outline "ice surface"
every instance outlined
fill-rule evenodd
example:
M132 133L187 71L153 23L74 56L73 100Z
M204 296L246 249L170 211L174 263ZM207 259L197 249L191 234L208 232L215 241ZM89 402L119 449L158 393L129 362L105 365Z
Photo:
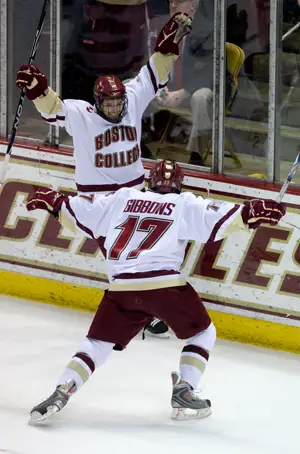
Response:
M213 413L210 418L203 420L176 422L170 419L171 411L169 404L171 392L170 371L178 368L179 353L184 342L173 339L136 338L124 352L114 352L112 356L71 400L65 409L42 427L32 427L27 424L30 409L52 393L59 375L87 332L93 315L0 296L0 453L13 454L165 454L287 454L300 452L300 356L223 341L217 342L201 386L205 388L202 395L211 399Z

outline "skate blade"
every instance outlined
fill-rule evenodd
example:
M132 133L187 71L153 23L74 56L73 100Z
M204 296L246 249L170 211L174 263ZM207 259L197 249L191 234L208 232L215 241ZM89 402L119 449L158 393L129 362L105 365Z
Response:
M206 418L212 414L212 411L210 407L205 408L197 410L182 408L173 408L173 410L171 418L173 420L181 421L185 420L200 419ZM189 412L186 411L188 410Z
M41 424L52 416L59 411L58 407L56 405L52 405L47 408L47 412L44 414L43 415L37 411L33 411L30 415L31 418L30 419L28 423L28 425L37 425Z

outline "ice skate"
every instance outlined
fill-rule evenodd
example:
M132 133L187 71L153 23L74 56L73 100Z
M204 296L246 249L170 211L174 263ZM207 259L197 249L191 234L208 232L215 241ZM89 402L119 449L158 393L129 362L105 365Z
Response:
M208 417L211 413L211 404L210 400L206 399L201 399L197 394L187 382L181 380L180 374L176 372L172 372L173 392L172 394L171 405L173 409L172 416L171 418L175 420L198 419Z
M162 321L157 318L154 318L145 328L145 332L155 337L164 338L166 339L170 338L169 329L165 322Z
M76 385L73 380L69 380L63 384L58 386L52 395L47 399L32 409L30 415L29 425L39 424L46 420L54 414L60 411L67 403L70 397L76 390Z

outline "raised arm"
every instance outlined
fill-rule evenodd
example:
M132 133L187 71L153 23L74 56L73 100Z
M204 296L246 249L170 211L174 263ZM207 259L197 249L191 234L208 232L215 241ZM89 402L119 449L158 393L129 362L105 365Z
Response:
M42 73L38 67L31 65L23 65L18 70L16 83L17 87L21 89L25 88L27 98L32 101L44 120L53 124L57 124L60 126L66 126L68 111L67 105L62 101L58 95L52 88L48 86L48 81L46 76Z
M119 194L116 193L94 199L94 196L87 196L83 195L75 196L67 196L56 191L50 188L44 188L37 191L28 201L26 205L28 211L33 211L37 209L45 210L57 218L60 223L63 227L67 228L75 233L79 230L86 235L94 239L106 236L114 204Z
M254 199L244 202L243 205L226 202L221 202L217 203L210 200L199 197L191 200L185 205L182 220L182 224L180 232L180 238L186 240L193 240L204 243L208 241L216 241L228 236L236 232L251 229L255 229L264 223L275 227L286 212L286 208L284 204L276 202L270 199L265 200L261 199Z
M191 32L191 19L187 14L181 13L177 13L168 21L161 31L157 39L155 47L155 51L146 65L142 67L137 77L130 82L126 84L126 89L128 93L135 97L142 113L151 101L157 94L158 90L166 86L168 82L169 73L173 64L179 55L179 44L183 37Z

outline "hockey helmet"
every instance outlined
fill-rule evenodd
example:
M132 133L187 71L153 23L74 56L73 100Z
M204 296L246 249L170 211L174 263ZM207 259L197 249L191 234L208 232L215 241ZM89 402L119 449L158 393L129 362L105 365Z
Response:
M99 76L96 81L94 87L94 96L97 112L101 116L106 120L113 123L119 123L126 114L127 112L127 99L126 90L124 85L119 78L113 75L108 75L106 76Z
M179 194L181 191L184 174L180 166L174 161L166 160L162 160L154 165L150 172L149 190L163 194L168 193L175 193Z

